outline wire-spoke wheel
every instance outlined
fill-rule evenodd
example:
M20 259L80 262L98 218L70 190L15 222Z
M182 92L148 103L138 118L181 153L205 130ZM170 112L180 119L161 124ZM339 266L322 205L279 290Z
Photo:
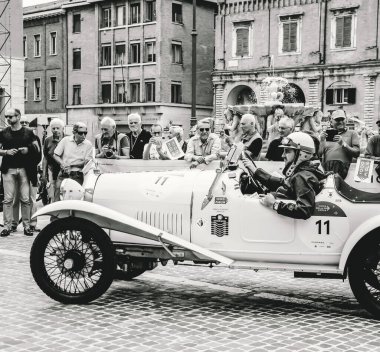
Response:
M64 303L87 303L100 297L109 287L113 280L116 267L116 259L113 244L105 232L95 224L87 220L75 218L67 218L55 221L44 228L36 238L31 249L30 262L32 274L36 282L43 292L55 300Z
M360 304L377 319L380 319L380 239L371 238L358 245L352 254L348 266L348 273L350 285L354 295Z

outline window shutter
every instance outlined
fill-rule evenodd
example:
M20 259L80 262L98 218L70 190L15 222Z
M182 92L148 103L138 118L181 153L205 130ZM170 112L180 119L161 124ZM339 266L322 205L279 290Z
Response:
M343 42L344 24L344 19L343 17L340 17L336 18L336 36L335 47L341 47L343 46Z
M344 17L343 32L343 46L346 47L351 47L351 34L352 20L352 16L346 16Z
M349 88L347 89L348 93L348 103L351 104L355 104L356 102L356 88Z
M334 90L332 89L326 89L326 104L329 105L333 105L333 98Z
M298 23L294 22L293 22L291 23L290 24L289 45L290 51L295 52L297 51L297 31Z
M236 56L248 56L249 54L249 29L247 28L240 28L236 30Z
M283 45L282 52L289 52L290 50L289 41L290 43L290 23L283 23Z

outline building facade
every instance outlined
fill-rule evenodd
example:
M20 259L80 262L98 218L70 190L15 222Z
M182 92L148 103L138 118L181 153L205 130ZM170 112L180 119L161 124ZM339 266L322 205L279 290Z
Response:
M4 112L7 108L12 107L19 108L22 113L24 113L23 86L24 70L24 59L22 53L22 0L13 0L11 1L2 1L0 15L0 23L1 27L0 34L0 126L5 127Z
M24 8L23 23L24 23L23 40L23 53L25 60L24 94L25 108L25 112L30 121L36 119L39 126L47 126L50 119L58 117L66 122L67 87L66 40L66 23L65 10L61 9L63 1L58 1L34 6Z
M159 123L164 127L174 124L183 125L186 134L190 128L191 106L191 49L192 5L189 1L139 0L117 1L88 1L72 1L63 5L67 15L68 97L67 111L69 124L79 120L86 122L92 135L98 132L100 119L108 114L115 119L121 131L127 131L127 115L137 111L142 117L143 126L148 127L154 123ZM197 19L201 25L197 38L197 119L210 116L213 109L213 89L211 77L214 61L214 17L217 8L214 2L201 1L197 7Z
M216 20L216 64L213 76L216 116L222 118L226 105L234 105L266 102L267 94L261 82L270 75L282 76L289 80L290 93L289 102L300 102L320 108L325 112L341 107L352 115L357 116L372 127L379 116L380 77L379 44L379 2L375 0L257 0L245 1L228 0L218 2L218 14Z

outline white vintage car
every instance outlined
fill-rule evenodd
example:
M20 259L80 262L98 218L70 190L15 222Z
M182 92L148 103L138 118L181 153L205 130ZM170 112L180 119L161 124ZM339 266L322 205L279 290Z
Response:
M203 169L190 169L185 161L151 161L99 159L86 165L84 187L69 179L61 190L65 200L48 205L37 212L34 216L53 215L59 218L44 228L36 238L32 247L30 260L33 276L42 291L52 298L63 303L86 303L98 298L109 288L115 276L128 280L171 260L175 262L188 261L210 265L222 264L232 268L247 268L257 270L287 270L295 272L297 276L348 278L355 297L375 318L380 318L380 181L375 172L369 183L358 183L353 180L355 164L351 168L347 182L336 176L329 176L317 199L315 213L307 220L296 220L279 215L272 210L261 205L257 194L243 194L238 184L244 172L240 166L235 170L219 168L219 163L214 162ZM279 173L284 163L258 162L258 167Z

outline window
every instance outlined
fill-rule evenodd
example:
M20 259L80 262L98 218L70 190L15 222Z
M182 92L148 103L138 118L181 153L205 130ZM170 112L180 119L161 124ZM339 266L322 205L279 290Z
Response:
M116 43L115 46L115 64L118 65L123 65L125 62L125 43Z
M252 56L253 36L253 22L243 22L241 23L235 23L233 30L233 38L232 36L233 44L232 42L233 54L232 52L233 57L247 57Z
M130 62L131 64L136 63L140 63L140 43L131 43L130 46Z
M116 82L115 85L115 102L118 103L124 103L126 102L125 95L126 97L125 90L125 84L122 82Z
M182 16L182 4L173 2L172 5L172 22L181 24L183 23Z
M35 79L34 80L34 100L36 101L40 101L41 99L41 79L39 78Z
M171 86L171 102L174 103L181 103L182 101L181 83L172 83Z
M102 8L101 11L101 28L106 28L111 27L111 8L109 7L105 8Z
M79 13L74 13L73 16L73 33L80 33L81 31L81 14Z
M131 24L135 24L140 23L140 4L139 2L137 3L131 3L130 6L130 16L129 23Z
M80 105L81 103L81 85L73 85L73 100L72 104L75 105Z
M131 96L130 97L131 102L139 102L140 100L140 83L136 82L132 82L134 83L130 83L130 92Z
M122 5L124 6L120 6L116 7L116 26L122 26L126 25L126 6Z
M338 105L345 104L355 104L356 102L356 88L340 88L336 87L338 88L332 88L326 89L326 103L327 105L331 105L338 104Z
M101 46L101 66L110 66L111 64L111 44L106 44Z
M181 64L182 64L182 43L180 42L172 42L172 63Z
M50 55L55 55L57 54L56 50L57 46L57 32L51 32L50 35Z
M28 99L28 82L25 78L24 80L24 101L27 101Z
M332 26L331 31L332 35L331 42L331 49L337 49L352 48L356 47L356 12L343 11L341 12L336 12L332 20Z
M156 21L156 0L145 0L145 22L151 22Z
M57 78L55 77L50 77L50 100L56 100L57 98Z
M301 18L298 14L298 16L288 16L280 17L280 35L279 46L280 44L279 51L281 53L300 53L301 49L300 31L301 23Z
M38 33L38 35L34 35L34 56L36 57L40 57L41 55L41 37Z
M26 58L27 56L27 36L23 36L23 57Z
M102 102L103 103L111 103L111 83L109 82L102 82L101 86Z
M155 102L155 82L146 82L145 85L145 101L148 102Z
M156 42L154 41L148 41L150 42L145 42L145 53L144 62L156 62L156 48L155 50Z
M77 48L73 49L73 69L76 70L80 70L81 68L81 50L80 48Z

